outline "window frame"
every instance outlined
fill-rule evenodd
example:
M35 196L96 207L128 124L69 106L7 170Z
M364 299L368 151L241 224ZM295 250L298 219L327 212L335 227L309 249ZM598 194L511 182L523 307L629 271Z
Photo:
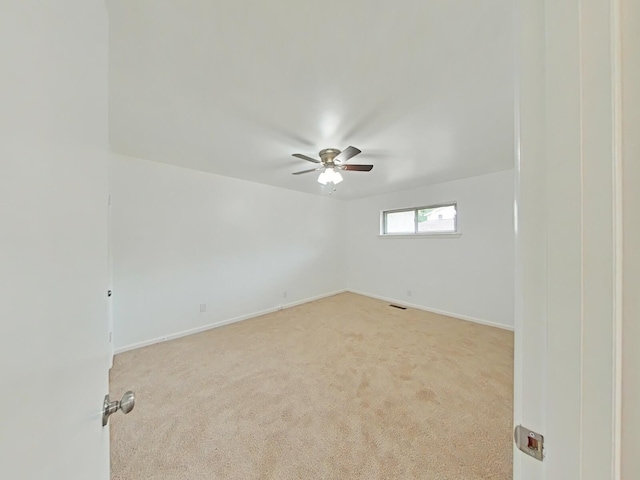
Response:
M380 218L380 237L394 237L411 236L415 237L430 236L458 236L461 234L458 230L458 209L456 201L451 201L426 206L397 208L399 209L382 210ZM455 209L454 226L454 230L450 231L430 232L418 232L418 211L425 209L432 209L444 207L448 207L452 205ZM412 211L414 212L414 232L391 233L387 233L387 215L391 213L408 212Z

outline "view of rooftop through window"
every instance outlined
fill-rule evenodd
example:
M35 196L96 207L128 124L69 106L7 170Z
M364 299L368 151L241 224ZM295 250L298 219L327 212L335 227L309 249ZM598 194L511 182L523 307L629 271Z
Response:
M417 219L418 232L456 232L456 227L455 223L456 215L456 205L448 205L442 207L419 209Z

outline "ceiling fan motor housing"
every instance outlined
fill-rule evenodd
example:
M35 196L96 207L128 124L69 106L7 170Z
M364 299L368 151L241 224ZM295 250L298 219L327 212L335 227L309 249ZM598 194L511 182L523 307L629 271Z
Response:
M331 164L335 163L333 161L336 156L342 152L338 149L328 148L329 149L324 149L319 152L319 155L321 159L323 164Z

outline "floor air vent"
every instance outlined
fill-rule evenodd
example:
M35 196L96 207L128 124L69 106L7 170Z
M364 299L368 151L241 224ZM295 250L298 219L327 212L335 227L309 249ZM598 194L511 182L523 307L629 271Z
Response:
M406 307L405 307L393 304L391 304L388 306L395 308L403 310L405 310L408 308Z

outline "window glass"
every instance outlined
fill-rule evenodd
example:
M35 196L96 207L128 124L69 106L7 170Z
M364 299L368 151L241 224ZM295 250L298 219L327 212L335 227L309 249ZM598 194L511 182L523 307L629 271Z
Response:
M386 233L415 233L415 210L408 210L410 211L390 212L386 213Z
M382 234L385 235L401 234L406 235L411 235L447 233L457 233L457 207L456 203L450 203L423 207L410 208L399 210L390 210L382 212Z

